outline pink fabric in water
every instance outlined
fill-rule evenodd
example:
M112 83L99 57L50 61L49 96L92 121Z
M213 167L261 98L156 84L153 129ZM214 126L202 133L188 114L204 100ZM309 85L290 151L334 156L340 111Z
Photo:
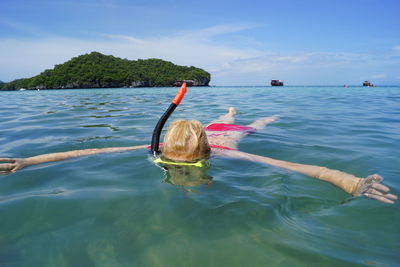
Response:
M216 148L228 150L237 150L229 147L217 145L211 144L210 145L211 148Z
M214 123L209 125L204 129L207 131L235 131L249 133L247 134L253 133L257 130L253 127L245 126L230 124L218 123Z

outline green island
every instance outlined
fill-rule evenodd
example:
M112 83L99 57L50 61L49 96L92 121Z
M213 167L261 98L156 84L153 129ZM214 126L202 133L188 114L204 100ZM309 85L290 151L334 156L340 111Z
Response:
M63 64L57 65L52 69L46 70L36 76L29 78L18 79L7 83L0 83L0 90L41 89L67 89L90 88L109 88L132 87L152 87L179 86L185 80L189 86L208 86L210 79L210 74L202 69L194 67L180 66L164 60L158 59L133 60L123 59L109 55L104 55L98 52L92 52L71 59Z

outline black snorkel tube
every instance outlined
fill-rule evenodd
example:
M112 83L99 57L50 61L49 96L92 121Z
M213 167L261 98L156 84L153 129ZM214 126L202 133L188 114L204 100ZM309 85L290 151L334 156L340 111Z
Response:
M161 132L166 122L177 106L179 105L185 94L187 92L186 83L184 82L170 105L163 115L162 115L154 129L152 137L151 149L151 153L155 156L156 156L162 152L159 149L159 144Z

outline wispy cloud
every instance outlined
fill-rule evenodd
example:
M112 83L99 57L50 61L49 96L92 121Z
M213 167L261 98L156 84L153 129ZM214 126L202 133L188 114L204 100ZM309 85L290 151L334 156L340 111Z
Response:
M132 59L159 58L171 61L180 65L193 65L209 69L213 66L225 62L233 61L242 58L247 58L261 55L261 52L250 49L239 49L212 43L206 36L215 36L241 30L243 27L234 27L221 25L203 30L192 31L187 35L179 34L172 36L167 36L148 38L140 38L133 36L95 33L91 35L91 39L62 38L58 37L25 40L11 39L0 39L0 57L2 60L0 67L0 72L3 76L0 79L7 80L35 75L41 71L63 62L74 56L95 51L124 58ZM203 40L200 36L204 36Z
M47 35L47 33L41 29L33 26L30 24L23 23L19 21L16 21L13 19L2 16L0 16L0 25L6 26L5 27L21 33L27 34L29 36L38 37L42 37Z
M330 84L359 84L361 80L366 79L384 81L388 78L388 83L399 83L400 81L396 74L400 69L400 60L390 55L390 51L386 51L378 54L358 53L336 53L318 52L289 55L283 55L271 53L267 53L259 57L245 58L223 63L213 68L214 75L218 80L231 81L233 84L239 81L236 77L245 77L253 84L265 84L271 79L284 79L293 84L315 84L319 85ZM388 73L382 73L383 70Z
M333 53L321 52L317 51L293 54L272 52L251 47L223 44L213 41L215 37L245 31L253 26L247 25L216 25L208 28L178 33L172 35L147 38L140 38L136 36L98 33L92 33L85 39L55 37L25 40L11 39L0 39L0 57L2 61L0 65L0 80L6 81L18 78L34 76L45 69L52 68L55 64L59 64L75 56L93 51L98 51L102 53L130 59L160 58L181 65L192 65L203 68L211 72L213 79L211 84L219 84L256 85L265 84L271 79L283 79L293 84L337 84L342 82L348 84L358 84L360 79L376 79L392 81L400 83L396 73L400 72L400 60L396 51L400 51L400 46L393 47L379 53L351 53L347 52Z
M247 24L249 25L217 25L210 27L202 29L197 30L185 31L178 33L176 37L184 38L205 40L214 37L243 31L256 27L255 23L254 25Z

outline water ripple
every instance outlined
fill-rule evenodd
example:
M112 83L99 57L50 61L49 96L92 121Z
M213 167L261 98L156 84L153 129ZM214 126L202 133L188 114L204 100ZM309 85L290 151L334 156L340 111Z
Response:
M214 178L210 184L185 189L165 182L165 173L147 159L147 153L141 150L84 157L28 167L16 173L0 177L0 262L4 265L16 266L77 265L88 266L110 262L124 266L182 265L199 266L212 262L219 266L311 266L315 265L338 266L368 265L377 266L396 266L400 260L398 253L400 242L398 238L399 204L387 205L364 198L353 198L330 184L275 167L232 159L214 158L208 174ZM192 88L171 118L199 119L203 123L208 123L234 105L238 111L236 123L246 125L261 117L277 114L281 118L264 129L245 138L240 146L241 150L283 160L334 168L362 177L378 171L396 194L400 193L399 174L400 126L399 87L370 88L308 87L212 87L207 88ZM155 124L176 93L176 88L157 88L125 89L62 90L0 92L0 156L25 157L46 153L89 148L148 144Z

